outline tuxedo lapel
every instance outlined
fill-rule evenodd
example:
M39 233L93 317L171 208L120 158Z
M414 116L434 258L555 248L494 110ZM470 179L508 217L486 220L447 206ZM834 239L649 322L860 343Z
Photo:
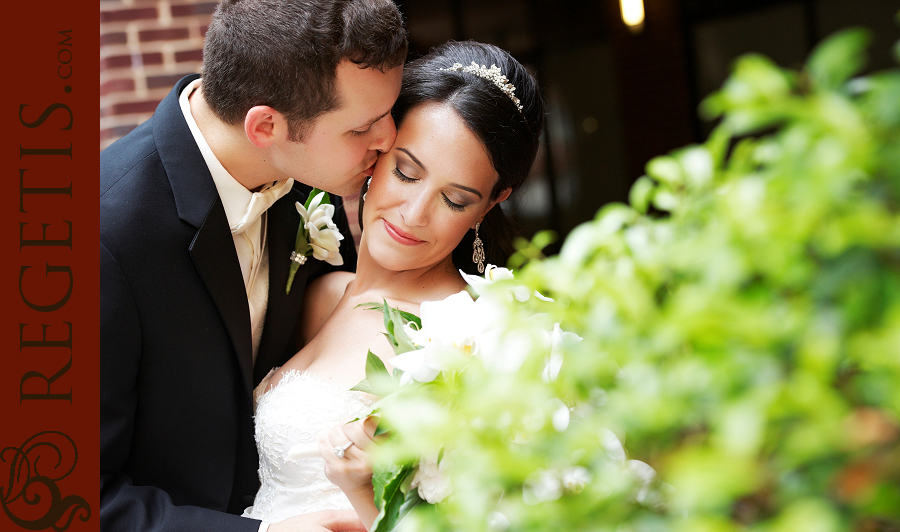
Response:
M289 258L294 248L297 230L302 219L294 206L296 201L305 202L305 196L295 188L271 207L267 212L267 242L269 258L269 289L266 316L254 371L254 383L258 383L272 367L284 363L285 350L294 348L289 344L297 327L305 287L310 270L317 267L316 261L311 260L299 267L293 280L291 293L287 295L285 290L291 262Z
M161 118L154 121L154 139L170 184L180 219L198 229L188 251L225 325L237 356L248 399L252 396L252 346L249 307L240 266L226 215L211 175L183 116L178 100L179 95L186 85L198 77L194 75L182 78L158 107L156 113Z
M236 351L244 385L248 396L252 396L253 384L251 380L253 372L252 351L249 306L239 262L234 247L234 243L221 201L217 196L217 200L210 210L207 218L199 230L189 248L193 261L203 281L221 316Z

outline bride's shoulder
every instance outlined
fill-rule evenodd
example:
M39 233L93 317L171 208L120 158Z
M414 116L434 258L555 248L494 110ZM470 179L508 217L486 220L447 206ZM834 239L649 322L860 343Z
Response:
M331 302L335 307L344 293L348 284L354 279L356 274L352 272L342 271L335 271L316 278L307 288L306 298L312 298L325 303Z
M335 271L317 278L307 286L304 298L301 318L304 337L307 341L312 338L330 314L334 311L344 294L348 285L355 277L355 273L342 271Z

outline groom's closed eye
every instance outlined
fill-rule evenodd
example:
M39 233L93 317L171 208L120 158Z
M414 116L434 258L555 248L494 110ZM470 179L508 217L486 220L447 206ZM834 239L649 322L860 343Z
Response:
M378 122L388 115L390 111L370 121L365 125L350 131L351 134L356 135L363 135L371 130L371 127Z

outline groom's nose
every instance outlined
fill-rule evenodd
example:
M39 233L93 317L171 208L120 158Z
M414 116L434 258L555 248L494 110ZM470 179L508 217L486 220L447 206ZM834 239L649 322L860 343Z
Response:
M387 152L393 144L397 133L394 121L390 113L389 113L371 126L376 129L373 135L371 144L369 145L369 149L374 151Z

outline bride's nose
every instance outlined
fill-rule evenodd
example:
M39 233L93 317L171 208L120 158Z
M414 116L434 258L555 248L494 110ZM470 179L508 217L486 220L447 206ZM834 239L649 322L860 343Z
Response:
M405 200L401 209L401 215L405 223L411 227L418 227L425 226L428 221L428 209L430 202L427 194L423 192L412 195Z

